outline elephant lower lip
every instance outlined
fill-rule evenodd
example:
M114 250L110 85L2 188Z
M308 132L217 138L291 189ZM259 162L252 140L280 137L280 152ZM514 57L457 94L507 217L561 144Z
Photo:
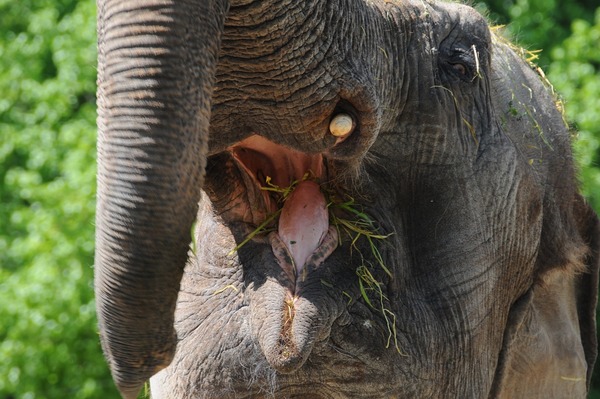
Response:
M286 197L279 217L278 230L279 236L290 254L298 275L302 274L306 262L322 243L329 228L329 218L326 200L317 183L307 180L298 183Z

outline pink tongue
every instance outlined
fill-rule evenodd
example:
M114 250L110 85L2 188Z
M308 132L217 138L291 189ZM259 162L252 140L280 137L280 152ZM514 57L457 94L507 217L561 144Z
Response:
M301 181L286 200L279 219L278 234L292 256L298 276L303 269L305 262L318 248L329 227L328 213L324 196L321 192L318 184L312 181Z

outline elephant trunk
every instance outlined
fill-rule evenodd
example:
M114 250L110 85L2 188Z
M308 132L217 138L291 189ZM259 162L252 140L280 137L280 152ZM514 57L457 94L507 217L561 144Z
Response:
M173 327L173 316L204 173L213 86L220 39L227 6L226 0L196 2L175 0L131 1L99 0L98 5L98 183L96 229L95 286L101 342L116 383L124 398L134 398L149 377L169 364L174 354L176 337Z

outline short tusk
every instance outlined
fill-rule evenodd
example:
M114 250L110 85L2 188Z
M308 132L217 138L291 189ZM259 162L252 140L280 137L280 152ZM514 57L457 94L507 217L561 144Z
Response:
M349 114L340 113L334 117L331 121L329 126L330 132L333 136L340 137L344 137L349 135L353 131L355 127L355 123L353 118Z

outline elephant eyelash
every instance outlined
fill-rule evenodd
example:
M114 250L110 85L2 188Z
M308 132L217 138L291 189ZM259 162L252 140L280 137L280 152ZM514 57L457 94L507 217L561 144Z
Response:
M475 45L472 45L471 48L472 51L474 56L475 62L475 77L480 77L480 71L479 54Z

